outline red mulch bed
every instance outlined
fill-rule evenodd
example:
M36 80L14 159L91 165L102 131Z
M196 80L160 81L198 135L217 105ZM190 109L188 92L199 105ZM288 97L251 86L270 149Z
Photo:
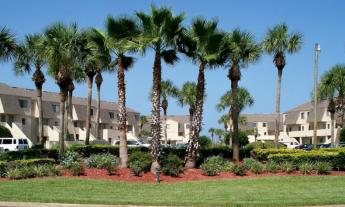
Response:
M165 183L176 182L181 182L203 180L214 180L233 179L254 178L258 177L279 176L322 176L317 174L304 175L298 171L289 174L281 172L275 173L269 173L255 174L251 172L247 172L245 176L242 177L234 175L236 174L223 172L216 176L208 176L204 175L200 169L189 169L191 170L186 170L182 173L181 173L179 177L173 177L169 176L161 175L161 182ZM112 175L108 175L106 171L102 169L97 169L91 168L93 169L86 168L85 174L78 177L88 179L98 179L119 181L134 182L141 182L152 183L156 182L156 176L151 173L145 173L138 177L133 175L130 169L119 169L116 174ZM345 171L332 171L328 176L345 176ZM67 171L64 171L62 174L63 177L69 177L73 176Z

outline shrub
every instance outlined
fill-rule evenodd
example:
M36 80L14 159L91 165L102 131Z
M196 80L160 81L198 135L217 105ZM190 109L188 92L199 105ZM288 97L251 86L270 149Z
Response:
M87 161L89 167L93 168L106 169L109 175L111 175L115 172L117 168L119 163L119 159L114 155L107 153L103 154L97 154L91 155Z
M20 160L16 160L8 162L7 165L8 168L22 167L27 166L34 166L48 164L55 164L55 160L50 158L38 158L36 159Z
M276 162L272 161L268 161L265 166L265 170L268 172L272 173L276 173L279 169L279 166Z
M331 164L328 162L319 162L315 163L315 168L318 174L329 174L332 169Z
M56 160L58 159L58 150L54 149L36 149L38 148L32 149L33 148L29 149L16 151L11 151L3 153L0 153L0 160L3 161L25 160L28 159L46 158L50 158Z
M301 163L298 165L299 171L303 173L304 174L311 174L314 170L315 167L313 163L305 162L303 163Z
M178 176L183 170L183 164L184 162L177 156L173 154L170 154L166 159L163 166L162 167L162 172L166 175L174 176Z
M141 173L146 171L144 170L146 167L145 163L143 163L139 160L135 160L133 161L129 163L128 162L128 166L132 171L135 176L140 176Z
M222 167L221 170L221 171L226 172L233 172L234 168L234 164L231 162L224 162Z
M255 161L257 162L252 163L250 170L256 174L262 174L260 173L264 172L265 167L262 163Z
M213 157L209 157L200 167L204 174L205 174L209 176L213 176L218 175L220 171L221 171L224 164L224 159L218 156L211 156Z
M206 136L200 136L199 138L199 142L200 148L207 148L211 147L212 143L210 138Z
M5 177L6 175L6 162L4 162L0 161L0 177Z
M292 162L286 161L281 163L280 164L280 168L283 172L288 173L292 173L295 169L295 168Z
M259 141L254 142L250 143L245 146L246 150L250 151L254 149L268 149L275 148L275 145L273 141L267 141L263 142ZM279 143L279 148L282 149L287 147L284 144L280 143Z
M8 170L6 174L7 178L12 179L21 179L22 177L22 176L21 172L19 168L15 168Z
M140 172L146 172L150 171L151 163L151 158L150 154L139 151L135 151L129 155L128 161L128 165L133 171L133 169L131 168L135 166L138 170L138 167L140 167L142 171ZM140 165L137 163L140 162Z
M78 153L69 151L70 152L67 152L61 161L62 166L67 169L73 174L71 175L78 176L84 174L85 170L83 161Z
M12 137L12 135L9 129L4 126L0 125L0 137Z
M238 176L242 176L246 175L246 168L242 165L235 165L233 171L234 174Z
M246 170L250 170L251 169L253 164L259 162L252 158L245 158L243 161L243 166Z

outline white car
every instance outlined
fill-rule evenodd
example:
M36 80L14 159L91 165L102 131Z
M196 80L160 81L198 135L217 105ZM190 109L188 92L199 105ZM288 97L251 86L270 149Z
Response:
M285 146L289 149L294 149L301 144L299 144L299 143L295 141L290 141L292 142L279 142L281 143L285 145L287 145Z
M127 140L127 146L130 147L148 147L151 145L146 143L145 143L139 140ZM120 145L120 141L118 140L117 139L114 143L115 146L119 146Z
M29 147L29 143L27 138L0 138L0 148L2 148L4 152L9 151L16 151L24 149L28 149Z

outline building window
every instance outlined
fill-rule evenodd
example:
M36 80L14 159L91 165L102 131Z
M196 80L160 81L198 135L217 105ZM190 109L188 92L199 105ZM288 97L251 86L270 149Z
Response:
M54 126L59 126L59 124L56 120L54 123Z
M23 126L24 125L26 124L26 119L24 118L23 117L21 121Z
M301 126L298 127L299 131L301 131Z
M140 117L137 113L135 116L136 121L137 121L141 118Z
M186 129L189 129L190 128L190 124L186 124Z
M178 132L178 136L184 136L184 133L182 132Z
M79 134L76 134L76 139L78 142L79 138Z
M327 124L327 129L330 129L330 124Z
M115 115L114 116L114 112L109 112L109 117L112 119L114 119Z
M266 127L266 123L263 123L262 126L265 127Z
M52 109L54 113L59 113L59 109L60 109L58 105L54 104L52 104Z
M5 115L1 115L0 119L1 117L1 122L6 122L6 116Z
M26 100L19 100L20 109L21 108L28 108L28 101Z
M267 135L267 132L264 132L264 135Z
M301 131L304 131L304 126L302 126Z
M132 125L127 125L127 132L132 132L132 127L133 129Z
M304 112L302 112L301 115L301 119L304 119Z
M90 115L93 116L94 112L93 113L93 109L90 110Z
M309 110L307 113L307 116L311 115L310 114Z
M74 127L78 127L78 123L76 122L72 123L74 124Z
M310 126L309 124L308 130L312 130L311 124Z

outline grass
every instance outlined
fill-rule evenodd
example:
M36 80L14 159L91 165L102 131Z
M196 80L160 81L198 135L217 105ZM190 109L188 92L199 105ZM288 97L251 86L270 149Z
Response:
M288 177L269 177L249 179L228 180L216 181L202 181L181 183L157 184L132 183L98 180L71 178L50 178L9 181L0 182L0 200L5 201L40 202L74 203L87 204L105 204L152 205L195 206L293 206L310 205L345 204L345 177L337 176L305 176L294 177L290 176Z

